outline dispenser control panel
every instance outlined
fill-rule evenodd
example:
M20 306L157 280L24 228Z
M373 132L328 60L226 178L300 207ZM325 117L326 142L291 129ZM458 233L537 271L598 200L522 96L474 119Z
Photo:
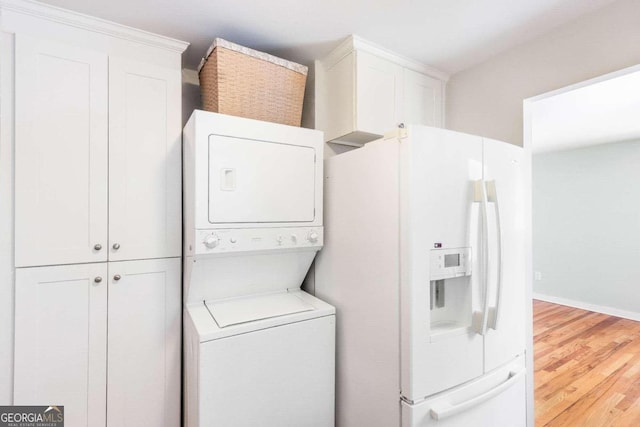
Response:
M462 248L440 249L435 249L430 251L430 280L446 279L471 275L471 248L467 247Z

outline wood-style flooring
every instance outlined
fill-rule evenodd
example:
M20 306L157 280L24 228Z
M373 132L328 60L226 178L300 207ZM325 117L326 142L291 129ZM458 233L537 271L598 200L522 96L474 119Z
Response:
M608 426L640 427L640 322L633 321L555 304L534 300L533 308L534 318L535 414L536 426L558 426L601 427Z

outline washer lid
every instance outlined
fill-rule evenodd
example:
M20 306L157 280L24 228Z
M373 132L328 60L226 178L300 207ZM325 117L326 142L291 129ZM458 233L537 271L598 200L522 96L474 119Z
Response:
M220 328L238 324L296 313L314 310L314 307L297 296L297 295L286 292L280 292L275 294L271 294L236 298L224 300L209 301L205 301L205 305Z

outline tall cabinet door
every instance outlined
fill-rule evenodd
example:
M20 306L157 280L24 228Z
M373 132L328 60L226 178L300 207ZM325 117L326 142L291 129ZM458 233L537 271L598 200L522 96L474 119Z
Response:
M14 405L64 405L67 426L105 426L107 317L107 263L46 267L16 269L15 316L15 352Z
M442 82L439 80L409 69L403 69L403 89L402 120L407 124L423 125L437 127L442 127Z
M108 356L109 361L107 395L108 425L115 427L138 426L180 426L180 377L181 311L180 258L116 262L109 263Z
M523 171L524 152L521 147L484 138L484 179L488 187L488 199L489 291L489 313L488 330L485 336L485 371L491 371L524 352L525 344L525 290L526 230L525 217L526 198L529 190Z
M109 64L109 260L142 259L180 256L181 242L181 78L179 69L171 69L110 56Z
M17 34L16 38L15 63L15 175L15 263L17 267L102 261L106 261L107 227L107 88L107 55L98 52Z

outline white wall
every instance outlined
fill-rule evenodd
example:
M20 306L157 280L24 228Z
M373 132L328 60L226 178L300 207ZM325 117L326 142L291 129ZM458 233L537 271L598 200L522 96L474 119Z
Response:
M534 281L534 293L571 302L584 307L603 306L605 312L628 312L640 315L640 166L640 140L556 152L536 154L533 159L533 237L534 271L541 272L541 280Z
M183 69L182 72L182 125L184 126L195 109L202 109L201 97L197 71L193 70Z
M13 120L12 114L13 92L13 71L9 60L13 55L13 35L0 31L0 405L7 405L12 404L13 368L14 316L14 292L13 279L14 275L13 246Z
M640 63L640 0L619 0L614 3L562 26L547 34L492 58L481 64L456 74L450 80L447 87L447 128L464 132L481 135L521 145L523 132L522 101L527 98Z

